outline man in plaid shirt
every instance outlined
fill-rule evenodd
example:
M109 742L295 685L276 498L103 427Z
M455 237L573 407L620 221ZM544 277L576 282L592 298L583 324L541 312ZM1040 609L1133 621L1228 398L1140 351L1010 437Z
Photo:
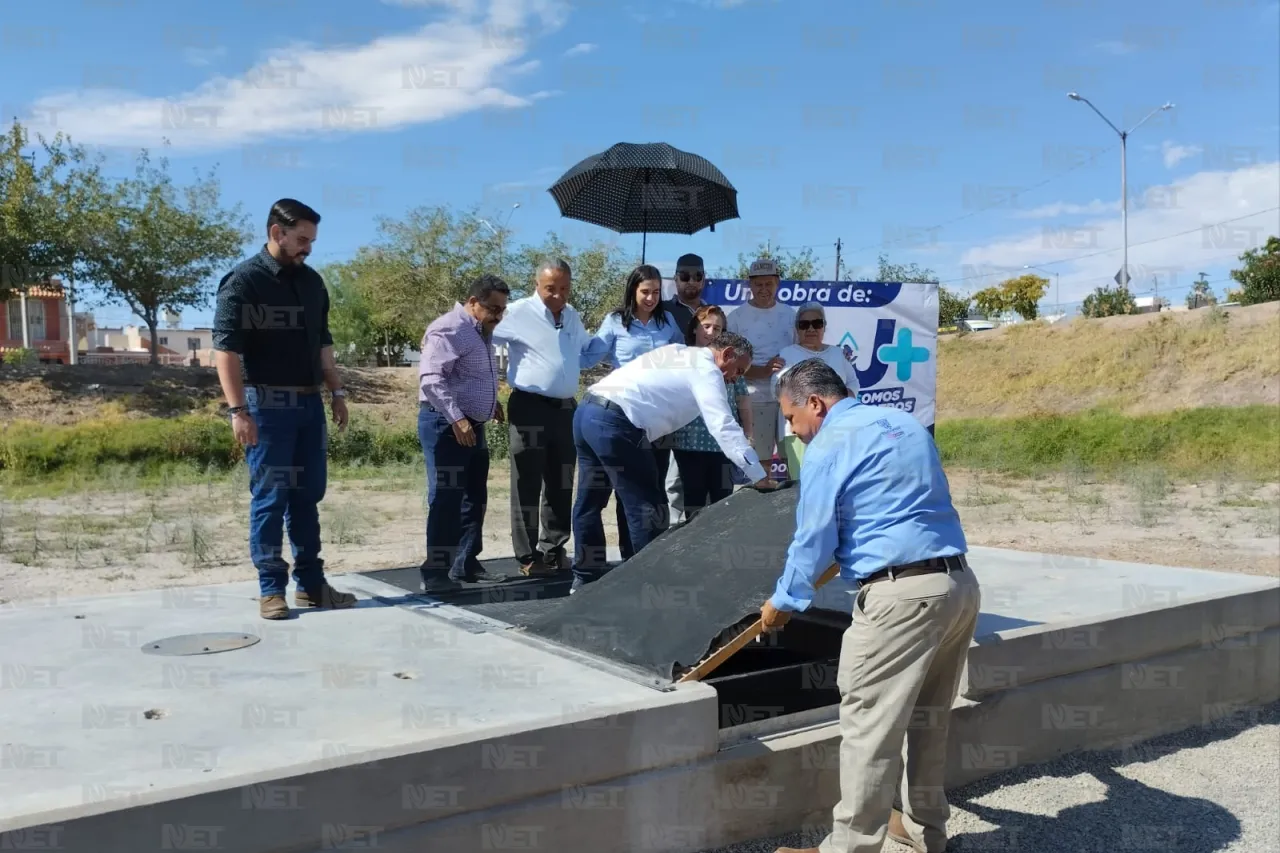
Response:
M492 581L477 559L482 548L489 462L485 425L491 418L502 422L504 415L497 398L497 371L491 336L506 310L510 287L497 276L483 275L474 282L465 301L429 325L423 338L419 371L419 436L427 468L428 504L426 531L427 555L422 567L423 591L462 583Z

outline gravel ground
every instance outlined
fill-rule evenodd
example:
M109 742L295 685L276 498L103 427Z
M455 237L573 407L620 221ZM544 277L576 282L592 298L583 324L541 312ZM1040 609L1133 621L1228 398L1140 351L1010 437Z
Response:
M1018 851L1025 853L1109 853L1116 851L1157 851L1161 853L1276 853L1280 845L1280 703L1260 709L1253 709L1218 724L1152 740L1121 752L1078 754L1047 764L1016 769L951 792L950 851ZM705 853L772 853L780 844L800 848L819 844L823 834L810 832L738 844ZM903 853L907 848L886 841L885 853Z

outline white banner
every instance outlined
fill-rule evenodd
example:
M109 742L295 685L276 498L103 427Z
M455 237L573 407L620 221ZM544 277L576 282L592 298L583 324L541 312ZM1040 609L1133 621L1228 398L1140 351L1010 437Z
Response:
M938 284L861 282L781 281L777 296L779 301L796 308L809 301L823 304L827 320L825 343L841 346L855 367L860 386L859 395L863 403L900 408L913 413L921 424L933 431L936 412L936 368L938 313ZM722 307L727 314L750 297L746 280L707 280L702 299Z

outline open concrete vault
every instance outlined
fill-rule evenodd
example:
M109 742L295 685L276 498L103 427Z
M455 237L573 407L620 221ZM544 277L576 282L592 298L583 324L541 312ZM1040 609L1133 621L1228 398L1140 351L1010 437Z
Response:
M271 624L257 620L254 582L10 605L0 609L0 662L6 689L0 691L0 848L100 853L198 849L275 853L365 848L394 853L512 849L689 853L828 821L837 794L839 745L835 669L853 591L837 579L821 589L813 607L778 634L743 649L701 683L676 680L755 615L779 574L792 533L796 489L764 494L746 490L730 496L569 599L562 579L510 583L429 597L417 593L417 568L338 576L334 585L361 595L361 607ZM983 610L950 733L948 786L1078 750L1120 747L1197 724L1243 725L1254 705L1280 699L1280 584L1275 579L973 547L969 560L983 587ZM156 641L195 632L241 632L261 641L221 653L166 657L142 652Z

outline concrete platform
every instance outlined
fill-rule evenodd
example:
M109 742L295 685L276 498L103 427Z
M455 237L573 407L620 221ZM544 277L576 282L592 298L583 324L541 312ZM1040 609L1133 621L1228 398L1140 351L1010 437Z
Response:
M707 685L659 686L620 666L530 638L469 609L424 601L368 577L345 575L334 583L367 599L356 609L267 624L256 617L255 587L250 583L10 605L0 615L0 848L93 851L220 849L259 853L364 848L397 851L533 848L604 851L656 850L687 853L822 820L834 799L838 737L833 708L724 728L715 690ZM1114 747L1212 719L1235 725L1252 704L1280 699L1280 583L1272 579L975 548L970 557L984 588L983 623L970 657L965 694L953 714L950 786L1073 750ZM141 645L168 635L239 630L262 637L258 645L218 655L167 658L141 654ZM828 587L823 603L838 613L849 592Z

